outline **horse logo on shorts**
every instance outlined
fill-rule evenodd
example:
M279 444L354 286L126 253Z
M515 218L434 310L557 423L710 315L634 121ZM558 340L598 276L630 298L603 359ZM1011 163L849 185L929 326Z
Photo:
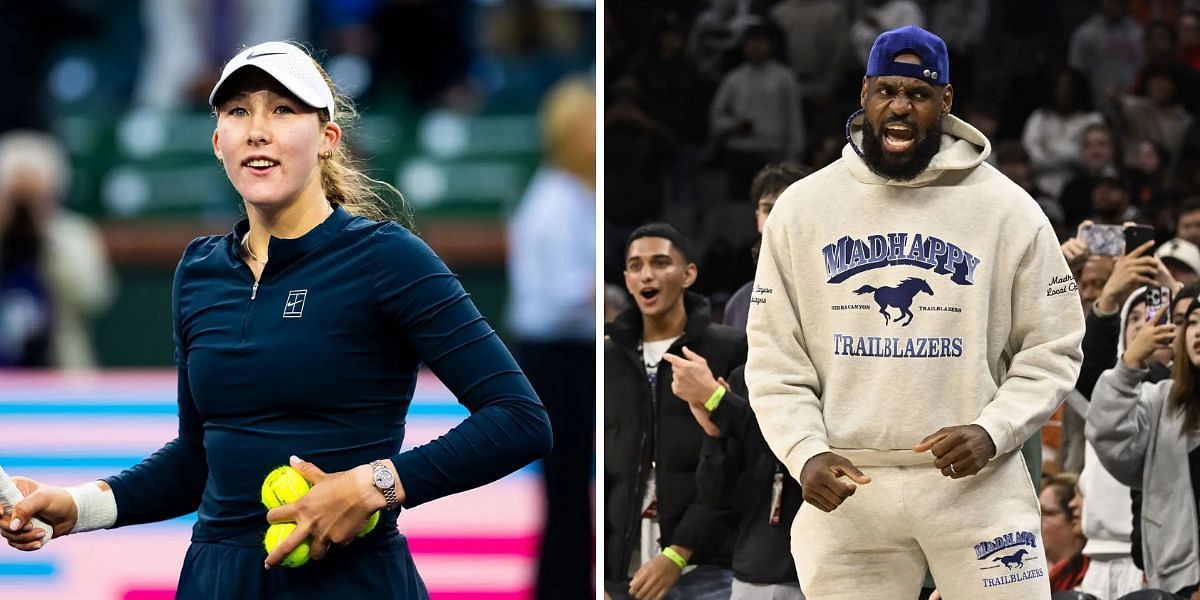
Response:
M1010 570L1016 569L1024 567L1023 560L1024 556L1029 555L1028 551L1024 549L1020 549L1015 553L1011 555L998 557L993 559L993 562L999 562Z

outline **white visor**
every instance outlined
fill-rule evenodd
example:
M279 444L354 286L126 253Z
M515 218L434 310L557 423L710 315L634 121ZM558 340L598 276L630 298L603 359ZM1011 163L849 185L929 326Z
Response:
M335 101L332 92L309 55L299 47L287 42L266 42L246 49L239 53L226 64L219 80L213 88L209 97L209 104L215 106L214 102L221 87L234 73L245 67L256 67L267 73L301 101L314 108L329 110L331 118Z

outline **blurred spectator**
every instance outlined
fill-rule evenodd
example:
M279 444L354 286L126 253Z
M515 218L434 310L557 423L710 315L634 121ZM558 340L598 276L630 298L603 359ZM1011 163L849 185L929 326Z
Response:
M1088 218L1098 225L1120 225L1129 221L1135 221L1139 220L1139 214L1130 202L1129 184L1124 175L1114 168L1108 166L1098 174L1091 196L1091 204L1092 214Z
M845 141L843 138L830 136L821 138L819 142L811 149L811 161L809 162L815 170L819 170L840 158L842 149L845 145Z
M766 219L780 194L791 184L811 173L811 169L790 163L766 165L756 174L750 187L750 197L753 204L757 230L761 236ZM723 324L745 330L753 284L752 280L743 285L731 295L725 305ZM752 250L753 259L757 262L758 252L758 242Z
M1175 233L1176 237L1190 242L1194 244L1200 245L1200 198L1192 197L1180 205L1177 211L1177 217L1175 229Z
M1146 53L1145 65L1169 65L1178 75L1178 83L1177 95L1188 112L1194 115L1200 108L1200 81L1196 72L1181 56L1176 29L1165 21L1157 20L1147 24L1144 30L1144 41ZM1138 83L1144 78L1139 72Z
M1159 64L1170 63L1180 60L1179 56L1178 37L1175 29L1166 22L1161 20L1157 20L1147 23L1143 31L1143 40L1145 55L1144 62L1148 64Z
M605 112L605 134L606 196L604 210L605 282L616 283L621 281L623 246L628 235L640 224L660 217L667 192L667 178L676 150L675 141L666 128L646 115L642 106L643 100L638 84L633 79L625 78L616 84L610 94L611 102Z
M1085 311L1090 310L1095 301L1099 298L1100 294L1113 271L1114 265L1113 257L1096 255L1088 257L1078 278L1079 290L1082 306Z
M1068 182L1059 198L1059 202L1065 212L1067 227L1075 227L1086 218L1091 209L1093 190L1100 175L1107 168L1115 171L1119 153L1119 149L1115 135L1110 127L1102 123L1095 123L1084 128L1081 150L1081 167L1073 178Z
M1182 15L1178 24L1178 30L1179 52L1182 59L1193 71L1200 71L1200 13L1189 11Z
M990 9L988 0L942 0L937 2L925 3L928 8L931 31L936 32L947 43L950 59L950 64L954 65L954 80L967 85L956 86L955 100L970 103L974 89L976 54L988 24Z
M805 145L805 131L801 113L801 91L791 71L771 58L771 43L765 27L753 26L746 31L743 48L746 61L727 75L720 85L709 112L714 147L723 153L723 163L728 173L730 197L740 196L749 186L755 172L765 163L798 159Z
M1183 149L1184 138L1194 119L1179 101L1179 71L1171 65L1148 65L1142 72L1143 79L1133 94L1120 96L1113 105L1117 129L1121 135L1121 144L1125 151L1124 162L1131 165L1137 161L1138 142L1146 140L1160 144L1165 150L1167 177L1174 173L1174 157L1179 157Z
M1068 472L1046 478L1039 497L1041 512L1041 525L1047 564L1050 565L1050 584L1053 591L1073 590L1087 570L1088 559L1081 552L1086 541L1080 529L1080 524L1073 508L1079 504L1074 501L1077 477Z
M773 6L771 15L787 34L786 57L798 79L806 105L824 106L830 102L837 87L848 57L849 43L848 35L849 23L846 4L838 0L784 0Z
M63 149L54 138L39 132L17 130L0 135L0 366L50 366L62 368L85 368L97 366L90 338L90 320L107 308L115 294L115 280L100 233L91 222L61 207L71 178L70 165Z
M540 121L547 162L534 177L517 212L509 222L509 271L512 284L509 305L509 327L519 341L516 356L547 411L556 439L551 453L543 461L546 514L538 573L538 598L592 597L590 561L592 537L579 531L579 524L592 523L589 491L593 461L595 398L595 126L595 92L584 80L566 80L553 87L544 101Z
M1021 143L1013 140L1009 140L998 143L995 151L997 167L1000 171L1034 198L1047 216L1061 239L1064 228L1064 217L1062 209L1058 204L1057 199L1040 188L1033 175L1033 167L1030 162L1029 156Z
M1176 238L1163 243L1155 252L1155 256L1161 260L1176 281L1186 285L1200 281L1200 249L1194 244L1185 240Z
M1080 25L1071 35L1069 57L1070 66L1083 72L1091 83L1093 100L1097 106L1106 104L1109 98L1130 88L1143 62L1144 52L1141 26L1127 15L1128 0L1101 0L1099 12Z
M878 36L885 31L909 25L925 28L925 16L919 4L912 0L866 0L850 28L850 39L855 56L861 67L866 67L872 45ZM939 34L946 32L934 31Z
M697 16L694 22L688 42L688 53L703 77L712 84L718 83L729 68L731 57L736 55L748 29L756 25L763 26L763 20L751 10L752 0L712 0L711 5Z
M483 23L482 42L492 59L487 61L488 70L493 72L489 82L489 99L494 104L524 110L529 99L540 98L555 82L568 73L585 69L594 64L594 54L581 29L580 22L569 10L535 0L505 0L486 16ZM389 2L381 18L389 27L380 29L380 36L386 36L392 43L379 54L392 66L384 70L397 79L413 81L413 72L421 78L412 83L428 85L413 91L429 90L428 98L465 76L470 65L468 41L472 24L469 15L472 3L467 0L411 0L404 2ZM418 93L418 100L426 96Z
M137 105L158 110L177 110L193 106L206 106L208 93L218 78L224 62L238 48L272 40L303 39L308 26L308 5L287 0L230 0L215 2L200 0L158 0L141 3L146 37L134 99Z
M606 283L604 287L605 294L604 299L604 322L606 326L612 323L619 314L629 308L630 304L630 299L628 293L618 286Z
M996 106L989 102L981 100L964 106L961 113L962 118L982 133L989 141L998 142L998 135L1001 129L1000 114ZM993 151L984 160L993 166L997 166L998 162L997 155Z
M1156 228L1157 238L1161 240L1166 239L1174 227L1172 210L1177 198L1174 188L1166 173L1169 156L1166 149L1160 143L1144 140L1136 143L1136 158L1127 172L1130 181L1133 204L1146 222Z
M629 75L638 85L646 115L666 128L676 140L698 146L703 142L706 130L707 97L711 92L685 54L686 32L684 24L674 15L667 15L658 25L652 42L629 70Z
M1025 123L1022 140L1033 166L1038 187L1046 193L1057 198L1074 174L1080 163L1080 150L1084 132L1089 125L1102 122L1103 118L1100 113L1093 111L1090 90L1083 74L1073 69L1065 68L1056 73L1048 90L1050 94L1047 102L1033 112Z

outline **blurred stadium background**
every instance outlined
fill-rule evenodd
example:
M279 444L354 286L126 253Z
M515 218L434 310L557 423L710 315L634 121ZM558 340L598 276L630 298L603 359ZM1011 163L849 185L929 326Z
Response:
M71 173L62 206L93 223L112 266L112 280L82 332L91 339L93 371L0 368L0 463L7 471L56 484L72 484L110 474L135 463L174 436L176 423L169 307L172 271L186 243L196 236L227 232L242 215L241 202L213 158L209 141L214 123L205 100L223 62L239 47L275 38L308 42L338 85L355 97L362 119L347 138L374 177L394 184L415 205L418 232L461 277L483 314L505 336L505 224L542 159L536 113L545 92L562 77L594 72L595 0L41 0L31 3L0 2L0 70L9 92L0 96L0 134L23 128L50 132L66 149ZM402 518L419 568L434 598L498 600L531 597L541 521L541 496L536 464L486 488L433 503ZM58 540L37 553L0 550L0 596L149 600L170 597L195 515L165 523ZM424 444L467 415L435 378L423 376L417 390L405 445ZM0 346L13 331L13 314L0 312Z

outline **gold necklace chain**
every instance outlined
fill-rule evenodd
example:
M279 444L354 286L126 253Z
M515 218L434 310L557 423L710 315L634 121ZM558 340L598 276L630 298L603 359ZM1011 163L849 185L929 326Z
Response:
M258 258L253 252L250 248L248 241L249 236L247 232L247 234L243 239L241 244L250 259L254 262L265 265L267 261Z
M241 245L251 260L254 262L265 265L268 260L259 259L255 253L251 249L249 245L249 230L242 240ZM334 212L334 208L332 204L330 204L329 209L325 216L326 219Z

